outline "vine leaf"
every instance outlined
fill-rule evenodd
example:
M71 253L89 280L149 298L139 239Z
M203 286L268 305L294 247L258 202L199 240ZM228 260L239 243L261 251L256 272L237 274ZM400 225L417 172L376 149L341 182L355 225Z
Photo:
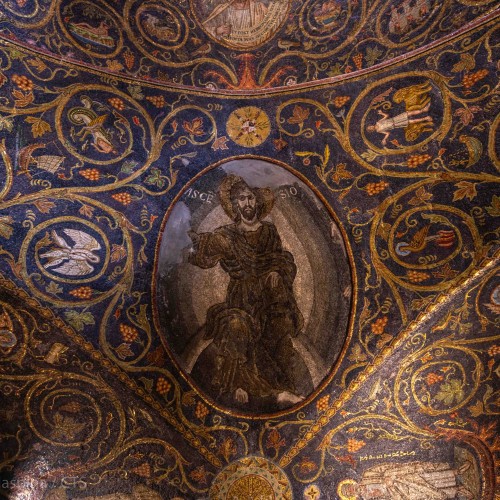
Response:
M391 225L387 223L383 222L379 225L379 226L377 230L377 235L387 241L390 233L391 227Z
M36 58L27 60L28 64L29 64L38 70L39 73L41 73L47 69L47 66L40 58L36 57Z
M349 355L348 359L356 363L358 363L363 362L367 360L367 356L366 355L359 344L356 344L353 349L351 354Z
M147 310L148 306L147 304L141 304L139 309L139 313L136 314L135 317L136 320L141 329L145 330L149 335L151 331L150 325L150 322L148 318Z
M120 172L121 173L125 174L129 174L133 172L135 168L138 164L138 162L131 160L126 160L122 165Z
M13 129L13 121L5 117L0 117L0 131L4 130L8 132L11 132Z
M161 173L160 169L155 167L151 169L150 174L145 180L145 183L151 185L155 185L160 189L164 187L165 183L165 181L161 174Z
M383 53L379 48L375 46L376 47L368 47L366 52L366 56L365 58L367 67L372 66L374 65L379 58Z
M125 247L123 245L113 244L111 252L111 262L117 262L123 259L127 255Z
M474 199L477 195L476 185L468 181L460 181L454 185L458 188L455 192L453 196L453 201L458 201L464 199L466 196L470 200Z
M463 125L467 125L471 123L471 122L474 118L474 114L482 110L479 106L468 106L470 107L465 107L457 109L454 114L454 116L458 116L460 120Z
M23 93L22 91L14 90L13 89L12 94L14 96L15 102L15 106L18 107L25 107L29 105L29 104L33 102L34 98L33 92L31 92Z
M409 205L413 205L414 206L422 204L425 204L433 198L432 194L426 191L424 186L422 186L416 190L415 195L415 196L411 198L408 202Z
M89 218L92 218L94 214L94 208L88 205L84 204L83 204L79 210L78 213Z
M228 150L229 148L227 145L228 138L224 135L225 136L217 137L212 144L211 149L215 151L216 150Z
M470 412L473 417L477 417L482 414L483 414L484 410L483 404L482 402L478 400L476 403L468 408Z
M65 316L67 320L76 330L81 331L84 329L85 325L94 325L95 321L94 316L89 312L80 312L73 310L65 310Z
M450 226L450 224L449 220L445 217L438 214L431 213L427 214L423 213L425 214L422 214L422 218L428 220L433 223L439 223Z
M378 341L376 345L377 349L380 349L385 346L388 342L392 340L393 337L389 334L385 333L383 334L382 334Z
M486 211L492 216L500 216L500 196L496 195L494 195L491 202L491 205L486 207Z
M131 357L134 356L134 352L131 350L130 345L129 343L123 343L114 349L116 353L121 360L125 360L127 357Z
M457 73L455 72L468 71L474 69L475 65L475 61L473 56L471 54L467 53L461 53L460 56L460 60L453 66L451 71Z
M51 128L50 124L40 118L31 117L27 117L25 121L28 123L32 124L31 130L34 138L42 137L45 133L51 132Z
M300 125L304 123L307 118L308 118L310 113L309 109L304 108L299 105L295 105L293 109L292 115L287 121L291 124L296 124Z
M63 291L62 287L61 287L54 282L52 281L51 280L48 286L47 284L46 291L46 292L50 294L55 295L62 293Z
M56 205L55 203L51 201L44 198L41 198L41 199L34 201L34 204L38 210L42 213L46 214L50 213L51 209L55 207Z
M361 157L370 162L377 158L379 155L375 152L372 150L367 150L367 151L362 153L361 156Z
M203 120L201 117L197 117L190 121L184 121L182 125L185 131L192 136L203 136L205 132L203 128Z
M460 380L452 378L449 381L442 384L438 393L436 394L435 399L436 399L446 405L452 405L454 401L459 402L463 400L464 396L464 392L461 385Z
M364 301L363 308L360 315L359 320L359 324L363 324L366 319L370 316L371 312L370 306L370 302L368 298L364 296Z

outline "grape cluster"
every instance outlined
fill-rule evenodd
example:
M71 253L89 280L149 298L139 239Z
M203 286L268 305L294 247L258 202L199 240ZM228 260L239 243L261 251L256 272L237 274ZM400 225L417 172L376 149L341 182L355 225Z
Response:
M123 340L130 343L135 341L138 337L138 333L137 329L129 325L124 324L122 323L119 327Z
M357 69L362 69L363 55L360 53L358 53L352 57L352 59Z
M132 200L132 198L130 194L129 193L125 193L121 192L123 193L117 193L112 195L112 198L121 203L124 205L128 205Z
M433 384L437 383L443 380L443 376L435 373L429 373L426 378L426 381L429 386Z
M486 69L482 69L472 73L466 73L463 77L462 83L465 88L471 88L478 81L482 79L488 74L488 70Z
M98 169L94 168L90 168L79 171L79 174L83 177L91 181L98 181L100 178L100 173Z
M195 412L196 417L200 420L203 421L208 414L209 414L209 410L208 409L203 403L199 401L197 404Z
M129 50L123 54L124 61L126 66L129 70L133 67L135 61L135 57L131 51Z
M164 377L160 377L157 381L156 388L157 392L161 395L167 394L171 387L171 385Z
M145 462L131 470L131 472L133 472L142 477L146 477L147 478L151 476L151 469L149 463Z
M386 189L389 185L389 183L384 181L379 181L381 182L373 183L368 183L365 188L369 196L372 196Z
M329 395L325 395L318 400L316 404L318 412L320 412L320 413L327 410L329 404L329 400L330 396Z
M349 453L354 453L358 451L365 446L366 443L363 441L350 438L349 438L347 442L347 449Z
M386 325L388 321L388 316L384 316L379 318L371 325L372 334L379 335L383 333Z
M350 96L338 96L334 98L333 103L335 107L340 108L344 106L350 100Z
M412 270L411 270L407 272L408 279L412 282L414 283L418 283L424 281L429 278L429 274L424 272L420 272Z
M496 345L494 345L489 348L488 353L491 357L494 357L496 355L500 354L500 346Z
M420 155L414 155L410 156L407 160L407 165L409 168L413 168L417 167L417 166L425 163L432 158L431 155L427 154L422 154Z
M12 80L21 90L25 91L29 91L33 90L34 85L32 80L23 75L19 75L15 74L12 76Z
M77 298L85 300L90 299L92 295L92 290L89 286L84 286L70 291L69 294Z
M158 95L160 96L147 96L146 99L152 103L155 106L159 108L165 106L165 100L163 95Z
M125 109L125 105L122 99L121 99L117 97L113 97L108 99L109 104L119 111L123 111Z

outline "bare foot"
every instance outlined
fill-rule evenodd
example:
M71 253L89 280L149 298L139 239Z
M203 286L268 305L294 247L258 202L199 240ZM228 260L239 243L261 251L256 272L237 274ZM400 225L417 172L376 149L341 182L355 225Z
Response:
M295 404L303 400L305 398L301 396L298 396L292 393L287 391L283 391L277 395L277 402L281 404L285 404L290 405Z
M248 403L249 399L248 397L248 393L244 390L240 388L239 388L235 391L235 395L234 396L236 401L240 403Z

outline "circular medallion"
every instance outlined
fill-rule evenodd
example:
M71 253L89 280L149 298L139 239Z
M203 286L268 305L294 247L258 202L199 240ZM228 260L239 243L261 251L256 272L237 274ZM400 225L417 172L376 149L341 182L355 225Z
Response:
M123 39L121 30L115 20L119 16L108 6L100 6L95 2L88 2L85 0L75 0L61 4L60 9L57 13L61 30L74 46L86 53L99 58L110 59L116 56L122 48L123 44Z
M273 500L276 498L272 487L268 480L255 474L244 475L242 478L236 480L230 487L228 493L228 497L231 499L237 499L258 498L264 500Z
M229 117L226 126L229 137L236 143L245 147L255 147L263 143L268 137L271 128L269 119L266 113L262 110L253 106L248 106L233 111Z
M286 20L291 2L290 0L213 0L209 2L202 0L191 0L191 9L203 29L218 43L239 50L246 50L258 47L273 37Z
M273 500L277 499L286 500L292 500L292 491L288 478L282 470L271 462L263 458L257 457L247 457L231 464L225 469L215 478L209 493L209 499L214 500L245 500L250 498L264 500Z

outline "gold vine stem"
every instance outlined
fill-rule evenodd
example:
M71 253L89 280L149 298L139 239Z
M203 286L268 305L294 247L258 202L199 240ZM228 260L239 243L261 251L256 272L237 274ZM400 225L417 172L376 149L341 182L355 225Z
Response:
M116 457L124 453L129 449L142 445L159 445L166 449L166 451L175 457L175 465L179 470L183 482L193 491L197 493L205 493L208 489L198 489L190 483L187 477L183 466L189 464L189 463L174 446L163 440L156 438L140 438L124 444L120 449L116 451ZM168 477L168 473L155 479L156 482L160 482ZM172 473L175 467L168 471Z
M400 421L395 418L382 415L371 414L367 414L352 418L329 431L318 446L317 449L321 451L320 465L315 476L307 479L301 479L294 474L295 479L302 483L309 483L317 480L324 472L324 465L327 452L334 435L346 427L351 425L356 422L361 421L366 423L369 420L381 420L402 428L409 433L417 434L426 437L431 438L435 437L435 433L429 431L425 431L413 425L400 422Z
M500 262L500 257L487 260L483 266L457 286L454 291L441 294L438 299L412 322L408 327L401 331L391 344L383 349L379 354L366 368L322 415L318 417L307 433L301 438L284 454L279 463L281 467L286 467L329 422L337 413L363 386L367 378L375 372L392 353L406 341L409 336L418 332L421 324L435 315L441 314L448 310L453 300L465 290L479 282L486 274Z
M28 392L25 398L24 405L25 415L30 415L29 404L32 395L36 388L40 387L42 384L53 381L60 381L64 379L69 379L86 383L94 387L99 391L107 394L112 402L119 417L119 429L118 436L115 440L115 445L107 454L96 462L91 464L87 463L80 466L75 466L54 470L47 474L49 477L53 477L66 471L70 472L85 471L89 471L89 464L94 469L113 461L116 457L115 447L120 445L123 441L125 436L125 417L122 406L119 401L114 395L113 390L101 380L96 380L73 373L62 373L55 370L48 370L39 375L13 375L3 374L1 379L6 380L27 381L26 385L35 381L35 384ZM33 422L28 420L30 426L34 428Z
M56 1L51 1L49 9L43 18L39 21L34 23L26 22L16 22L15 25L16 27L27 28L33 29L42 27L50 21L58 5ZM40 9L40 7L37 0L37 8L35 13L31 15L32 17L36 15ZM17 14L18 16L25 17L30 17L26 15ZM16 15L16 13L10 9L8 10Z
M359 156L350 144L348 137L344 132L330 111L327 107L312 99L300 98L295 98L279 105L276 112L276 121L281 132L288 136L297 136L301 134L297 133L292 133L283 128L282 124L281 114L284 108L296 103L308 104L319 110L326 117L333 127L332 135L338 140L342 149L352 157L357 163L376 175L397 178L408 178L408 171L397 172L375 167ZM425 178L435 180L446 180L451 181L467 179L468 180L479 180L499 183L498 177L492 174L463 172L446 172L446 179L443 179L443 172L427 172L411 171L412 178ZM311 129L303 129L304 132Z
M402 365L396 376L394 396L395 404L401 416L408 425L412 423L407 413L403 408L400 399L399 392L400 381L404 371L411 367L412 363L424 353L432 349L442 349L447 348L461 351L470 355L479 369L473 371L474 387L468 396L461 401L458 406L444 410L433 410L431 407L424 410L426 414L433 416L442 415L440 414L456 411L468 403L473 398L479 387L481 375L480 371L481 363L478 356L472 351L457 346L457 341L446 338L417 351L403 361ZM411 387L412 394L418 405L423 410L421 403L415 396L414 380L411 380ZM438 364L447 360L439 360Z
M275 429L277 430L289 425L296 425L307 426L308 424L312 424L315 420L310 419L306 420L298 420L282 421L275 424L277 425L272 425L272 421L267 421L261 430L259 434L259 448L262 456L265 456L265 453L263 445L263 440L264 436L267 431ZM276 455L273 460L277 460L278 452L276 452Z
M162 415L180 434L184 436L191 445L215 466L219 467L222 465L219 459L203 445L199 437L194 434L190 428L177 419L173 412L163 405L161 408L152 404L155 409L159 410ZM104 314L99 333L99 342L102 350L106 357L126 372L133 373L141 373L145 371L151 371L151 368L145 367L138 367L119 361L114 355L109 347L106 338L106 327L112 311L120 298L121 293L117 292L115 296L108 306ZM173 381L171 374L167 370L161 369L157 369L156 371L166 376ZM176 384L177 399L179 399L180 389ZM154 400L150 397L146 401L151 404ZM135 380L131 380L135 387L137 387ZM141 357L145 355L146 351L144 351ZM179 416L179 411L176 415Z
M366 0L362 0L362 11L359 16L359 21L356 27L350 31L350 36L345 39L342 43L334 48L334 49L324 53L318 54L300 51L301 50L287 51L283 52L268 62L263 69L259 78L259 84L262 84L267 78L267 76L273 66L275 66L281 59L295 56L302 59L306 57L311 60L321 60L332 56L350 43L353 40L363 27L362 21L365 15L369 17L376 7L378 2L375 2L367 13L366 4ZM302 20L302 11L300 17L299 27L304 34L305 30Z
M11 159L7 151L4 138L0 143L0 154L5 165L6 169L6 181L3 187L0 192L0 200L2 200L5 195L9 192L12 186L13 182L13 167Z

